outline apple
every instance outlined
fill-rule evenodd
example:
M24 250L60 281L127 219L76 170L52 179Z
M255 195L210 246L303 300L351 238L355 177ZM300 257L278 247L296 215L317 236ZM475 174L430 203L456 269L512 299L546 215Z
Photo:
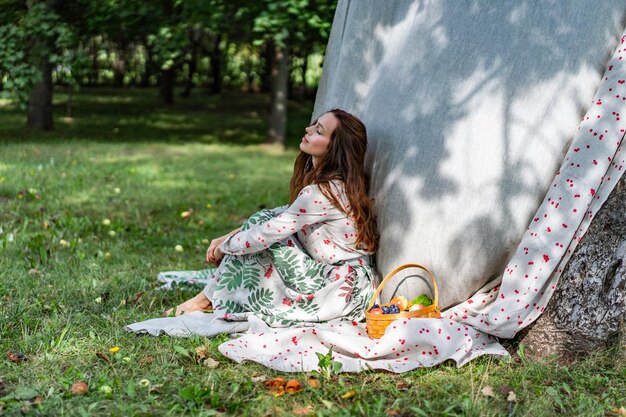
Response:
M426 306L422 304L414 304L410 306L409 311L415 311L420 310L426 308Z
M380 308L373 308L368 312L371 314L383 314L383 310Z
M409 303L408 301L405 297L401 296L397 296L391 300L390 304L394 304L398 306L401 312L407 309Z

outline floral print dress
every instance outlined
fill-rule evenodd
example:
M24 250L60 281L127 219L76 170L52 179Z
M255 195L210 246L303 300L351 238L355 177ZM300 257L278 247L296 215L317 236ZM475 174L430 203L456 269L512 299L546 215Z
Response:
M291 206L262 210L245 221L240 232L233 235L222 244L221 248L225 255L219 267L198 271L181 271L160 273L159 279L169 285L173 283L205 283L204 293L212 303L215 313L224 315L226 320L246 320L251 313L275 328L306 322L324 322L336 319L361 320L374 291L375 275L371 254L357 249L355 243L357 233L353 219L332 205L315 184L303 188ZM349 207L342 183L335 180L330 186L344 207Z

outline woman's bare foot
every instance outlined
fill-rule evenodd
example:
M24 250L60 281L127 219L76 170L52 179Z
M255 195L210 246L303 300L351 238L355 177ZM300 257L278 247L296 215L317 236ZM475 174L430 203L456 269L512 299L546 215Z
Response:
M175 316L178 316L182 314L197 311L211 310L211 302L208 300L203 291L192 298L182 303L176 307L175 312ZM175 309L170 309L165 312L165 316L170 316Z

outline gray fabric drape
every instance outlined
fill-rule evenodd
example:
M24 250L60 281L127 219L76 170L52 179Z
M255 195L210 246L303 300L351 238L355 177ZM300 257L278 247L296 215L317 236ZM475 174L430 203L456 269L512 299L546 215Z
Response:
M541 0L490 2L441 0L433 1L339 0L314 109L314 119L330 108L340 107L359 116L367 124L370 143L367 164L381 232L380 249L377 256L378 269L383 276L401 263L418 262L430 267L438 279L442 308L463 301L501 273L518 245L557 170L571 140L598 87L608 59L615 48L626 21L626 4L621 0L556 2ZM427 283L409 278L402 283L397 294L412 296L428 291ZM397 288L393 281L382 293L387 300Z

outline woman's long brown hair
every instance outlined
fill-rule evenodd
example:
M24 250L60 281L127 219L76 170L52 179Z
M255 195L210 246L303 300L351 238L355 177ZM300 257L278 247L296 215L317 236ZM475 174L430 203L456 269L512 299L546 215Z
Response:
M301 189L310 184L317 184L324 195L335 207L354 220L357 231L356 244L357 248L370 252L376 252L378 244L378 236L375 217L372 204L367 194L368 181L364 171L364 161L367 148L367 135L365 125L356 117L340 109L335 109L328 111L336 117L338 124L331 136L328 151L318 162L317 167L313 166L311 155L301 152L296 159L294 166L294 171L290 184L290 205L296 199ZM344 207L330 187L333 180L339 180L343 181L350 207Z

